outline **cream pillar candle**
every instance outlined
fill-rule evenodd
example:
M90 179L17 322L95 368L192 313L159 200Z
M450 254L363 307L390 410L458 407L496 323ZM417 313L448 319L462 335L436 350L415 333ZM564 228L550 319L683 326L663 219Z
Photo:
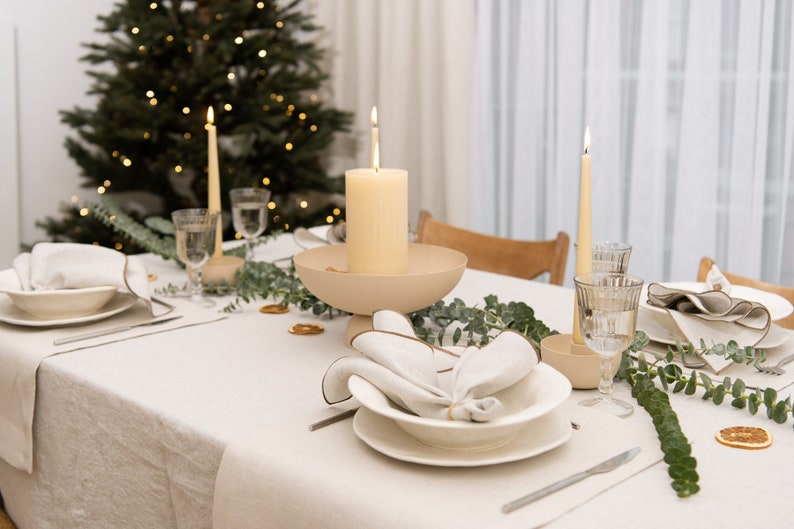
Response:
M579 207L578 230L576 258L576 275L592 272L592 198L591 175L591 157L589 153L591 140L589 126L585 129L584 142L584 152L581 159L581 173ZM573 343L580 345L584 344L579 324L578 305L574 299Z
M407 273L408 250L407 171L400 169L379 168L377 143L374 152L374 168L351 169L345 173L346 196L346 238L347 272L363 274L398 275Z
M214 122L214 115L213 108L209 107L207 113L207 123L206 128L208 132L208 209L222 212L221 202L217 138L217 131ZM216 235L216 244L214 253L212 257L214 260L223 256L222 246L222 226L221 215L218 216Z

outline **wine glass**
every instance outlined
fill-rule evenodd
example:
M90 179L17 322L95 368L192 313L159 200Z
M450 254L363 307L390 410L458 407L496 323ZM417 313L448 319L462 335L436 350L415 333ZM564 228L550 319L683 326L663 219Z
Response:
M215 251L217 223L219 212L201 208L190 208L173 211L171 216L174 224L177 255L186 266L188 276L191 301L205 307L210 307L215 305L214 301L203 297L203 292L201 276L201 268Z
M604 241L598 241L592 243L592 272L611 272L624 274L627 273L632 247L630 244L622 242ZM578 251L578 243L574 243L575 250Z
M598 388L600 393L599 397L583 400L578 403L584 406L594 406L619 416L625 416L633 413L633 406L627 402L611 397L613 389L612 383L613 361L632 343L635 331L638 307L643 282L642 278L616 273L589 273L577 275L574 279L578 308L580 328L586 345L599 355L601 378Z
M267 226L267 207L271 194L268 189L252 187L248 188L236 188L230 190L233 223L235 230L245 238L245 257L247 261L253 260L253 252L252 241L264 232Z

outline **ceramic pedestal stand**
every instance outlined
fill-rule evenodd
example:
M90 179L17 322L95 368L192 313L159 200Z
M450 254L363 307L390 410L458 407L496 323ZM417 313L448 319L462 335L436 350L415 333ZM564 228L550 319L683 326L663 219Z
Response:
M467 262L466 256L460 252L447 248L423 244L409 244L407 274L391 275L359 274L347 272L347 250L345 244L334 244L306 250L294 256L296 272L306 288L319 299L333 307L352 314L346 333L346 343L349 347L351 339L359 333L372 328L371 316L376 310L389 309L405 314L430 306L450 292L460 280Z
M202 283L204 286L211 285L216 285L222 283L235 286L237 282L236 276L236 272L244 267L244 259L235 256L225 255L217 257L212 257L202 268Z
M558 334L544 338L541 342L541 356L543 361L555 368L568 378L574 389L597 389L600 382L600 356L586 346L573 343L573 334ZM620 359L618 355L613 363L613 371L610 376L615 376L620 364Z

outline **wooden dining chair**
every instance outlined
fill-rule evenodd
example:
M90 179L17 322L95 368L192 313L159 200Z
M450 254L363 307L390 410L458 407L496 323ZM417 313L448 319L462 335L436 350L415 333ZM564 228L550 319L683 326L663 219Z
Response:
M569 236L564 232L560 231L555 239L535 241L517 240L488 235L456 227L434 219L429 212L422 210L419 216L416 242L452 248L465 254L468 259L467 267L528 279L533 279L544 273L549 272L549 283L562 286L564 277L569 247Z
M727 272L721 269L720 271L731 284L746 286L773 293L778 295L788 300L794 304L794 287L789 287L757 280ZM715 263L710 257L703 257L700 262L697 279L700 283L706 280L707 275ZM774 322L783 328L794 329L794 313L784 318Z

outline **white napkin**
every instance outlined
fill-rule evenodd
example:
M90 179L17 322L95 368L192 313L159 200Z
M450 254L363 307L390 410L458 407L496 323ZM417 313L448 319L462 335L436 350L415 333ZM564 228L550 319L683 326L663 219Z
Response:
M731 288L731 284L721 271L716 264L713 264L705 279L706 286L708 290L718 290L730 295Z
M73 243L47 243L37 243L30 253L19 254L13 261L13 273L9 269L0 274L0 290L51 290L94 287L99 286L112 286L143 299L151 309L148 281L148 273L143 262L139 257L126 255L113 249L93 245Z
M648 286L648 304L666 309L680 332L691 343L698 345L702 338L707 345L722 343L734 340L742 347L756 345L765 337L769 330L772 322L768 309L759 303L730 297L726 292L714 290L699 293L690 291L669 288L657 283L653 283Z
M347 382L352 373L361 376L374 385L396 403L422 417L483 422L498 418L503 408L502 404L493 394L514 384L526 376L539 361L537 354L528 340L522 334L512 331L503 331L490 343L482 347L470 346L457 353L445 348L433 346L417 338L409 321L401 314L386 309L373 314L373 331L363 332L353 339L352 344L362 355L340 358L330 366L323 379L322 388L326 402L334 404L350 398Z

